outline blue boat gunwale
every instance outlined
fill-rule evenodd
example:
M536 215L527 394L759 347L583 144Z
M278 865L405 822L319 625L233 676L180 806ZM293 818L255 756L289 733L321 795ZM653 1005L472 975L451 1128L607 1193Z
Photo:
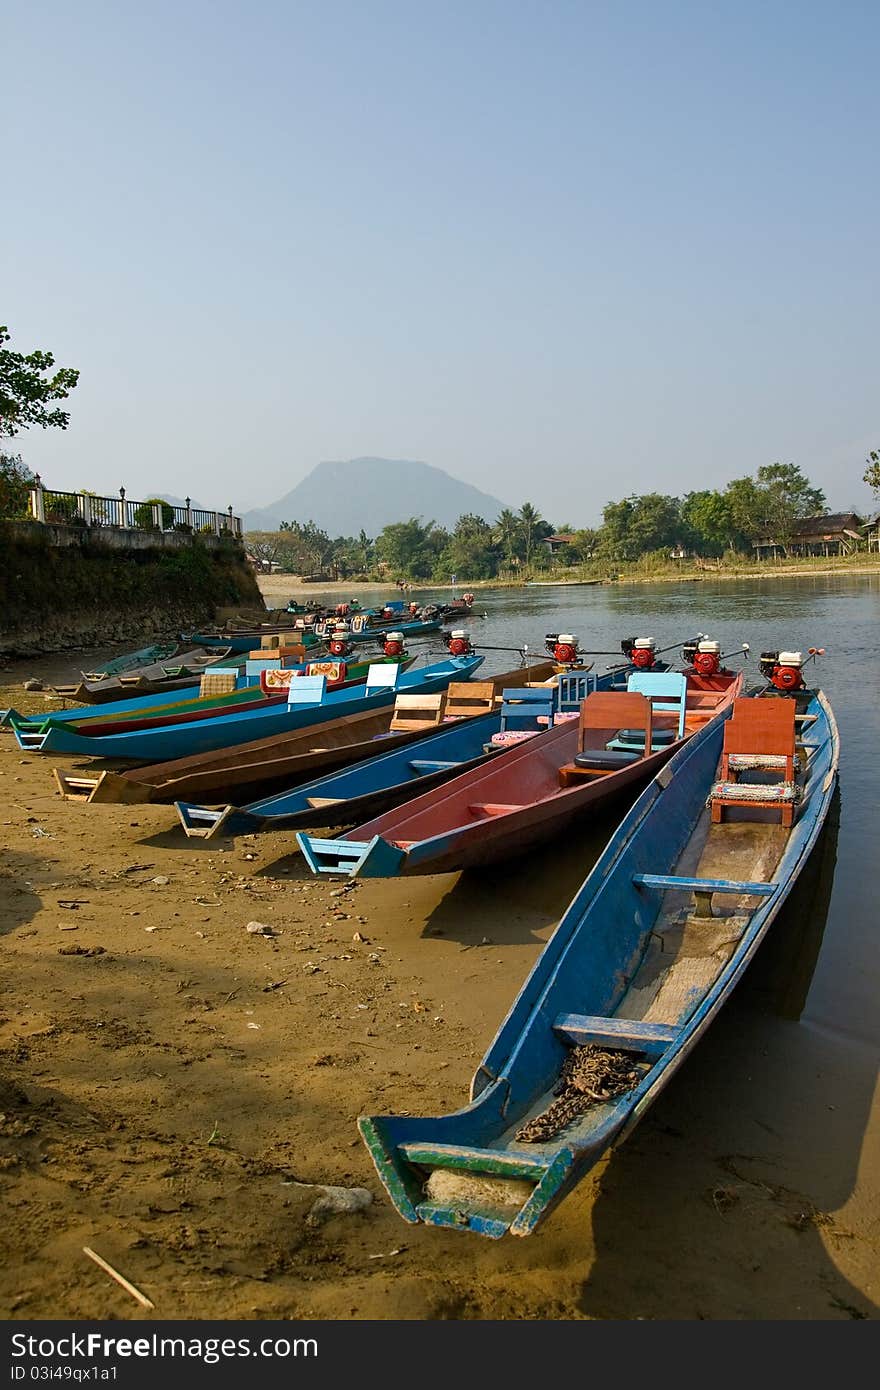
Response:
M497 1139L511 1124L505 1117L510 1096L510 1072L520 1047L540 1020L542 1008L559 976L567 953L579 935L604 887L683 766L707 752L706 742L716 742L718 755L729 710L692 737L659 772L628 812L572 900L526 978L472 1079L469 1104L457 1111L439 1117L360 1116L357 1126L393 1203L404 1220L473 1230L486 1236L528 1235L600 1156L629 1136L657 1095L690 1054L743 975L809 857L824 826L838 776L839 734L833 712L822 691L811 692L825 718L827 734L816 747L827 754L827 765L816 769L811 759L805 784L810 790L769 880L775 887L751 913L739 943L710 986L677 1027L677 1037L648 1068L639 1084L614 1103L584 1143L559 1141L532 1193L517 1212L512 1208L501 1217L479 1212L461 1215L420 1198L415 1173L397 1153L399 1143L410 1142L419 1132L429 1141L432 1126L437 1126L440 1149L453 1121L474 1119L470 1143L479 1142L480 1120L490 1147L485 1154L531 1157L512 1148L491 1149L493 1128ZM699 820L699 811L690 819L680 846L669 851L677 864ZM392 1133L402 1125L406 1140ZM545 1028L553 1031L550 1009Z
M396 684L377 686L372 689L358 685L327 691L322 702L291 707L281 701L268 702L217 716L209 720L195 720L124 733L84 736L61 725L53 725L44 734L22 735L14 729L19 746L30 751L72 753L101 758L116 758L144 762L172 759L189 752L206 751L247 741L261 733L284 729L316 724L332 719L338 713L381 708L394 700L395 694L401 691L428 691L440 689L456 678L467 680L485 659L481 656L451 657L420 668L412 667L397 678ZM22 737L41 741L21 742ZM257 730L257 735L249 734L251 728Z

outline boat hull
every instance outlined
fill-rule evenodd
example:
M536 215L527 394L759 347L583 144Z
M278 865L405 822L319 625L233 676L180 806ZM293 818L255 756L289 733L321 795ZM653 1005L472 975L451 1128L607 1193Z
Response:
M572 760L577 749L578 727L575 721L560 724L495 756L489 766L464 769L449 781L441 797L427 791L392 813L358 824L336 848L333 841L313 840L301 830L296 838L313 873L344 873L351 877L413 876L484 867L532 850L555 836L567 823L603 808L610 809L636 794L683 745L680 739L608 775L560 789L559 769ZM743 687L741 674L717 691L716 714L729 705Z
M221 714L215 718L113 734L88 736L61 725L52 726L42 734L26 736L27 742L16 729L16 737L21 747L41 753L56 752L148 762L233 746L260 737L266 737L325 722L345 711L379 709L393 704L396 694L405 691L426 692L443 690L450 681L466 679L482 663L483 657L453 658L418 671L408 671L398 678L396 688L382 687L367 691L360 685L327 692L322 702L312 706L265 703L260 707Z
M361 1116L358 1126L390 1198L404 1220L475 1232L484 1236L529 1235L608 1151L629 1135L699 1042L749 966L812 853L827 818L837 782L839 740L832 710L819 692L807 708L816 721L805 728L801 807L791 830L762 821L712 826L705 807L722 751L723 720L713 721L687 741L632 807L576 895L538 959L473 1078L470 1105L441 1117ZM529 1143L518 1132L525 1121L544 1114L557 1086L561 1064L571 1045L592 1039L639 1059L639 1080L621 1095L587 1108L550 1137ZM712 916L677 905L693 883L714 885L728 907ZM733 878L701 877L706 869L728 862L735 871ZM451 1197L431 1185L444 1170L457 1184ZM490 1180L492 1191L470 1184L473 1177ZM755 876L739 881L747 864Z

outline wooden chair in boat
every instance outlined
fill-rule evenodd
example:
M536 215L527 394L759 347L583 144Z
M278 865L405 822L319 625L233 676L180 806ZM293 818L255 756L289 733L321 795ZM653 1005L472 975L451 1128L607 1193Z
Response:
M535 736L553 725L556 713L555 687L525 686L503 690L500 711L500 727L485 746L486 751L493 751Z
M687 679L684 674L676 672L634 672L627 679L627 690L643 694L651 701L653 714L673 717L664 721L665 727L655 718L652 733L652 750L656 751L684 737L687 711ZM641 730L622 730L614 744L615 747L638 747L642 741Z
M558 699L557 703L559 715L578 715L583 702L596 688L596 681L586 669L577 671L560 673L557 678Z
M562 766L559 771L559 787L568 787L581 779L608 775L642 759L653 751L653 712L651 699L638 692L594 692L581 705L578 733L577 753L572 763ZM619 734L623 731L636 734L642 746L619 746Z
M734 700L732 716L725 722L719 780L713 785L709 800L712 823L722 823L726 810L733 806L754 809L779 809L782 827L791 827L799 792L795 779L795 727L796 703L793 699L745 697ZM777 780L773 782L739 781L741 773L774 774Z
M481 715L495 709L495 683L490 681L470 681L450 683L447 690L444 714L444 722Z
M437 694L400 694L396 696L393 714L389 726L389 732L405 732L423 730L427 732L439 726L443 721L445 695L441 692Z

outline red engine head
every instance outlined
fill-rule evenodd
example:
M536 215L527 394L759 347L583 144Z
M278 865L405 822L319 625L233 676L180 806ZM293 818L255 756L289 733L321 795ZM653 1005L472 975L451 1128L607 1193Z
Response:
M352 650L347 634L343 634L335 632L331 635L328 644L328 649L329 655L335 658L340 658L348 656Z
M557 642L554 646L552 654L555 662L560 665L574 665L577 660L577 650L575 646L567 643Z
M404 641L403 637L396 634L390 634L384 639L383 649L384 655L390 657L401 657L404 653Z
M774 668L771 678L771 684L777 689L786 693L793 692L806 688L802 673L799 667L783 665L778 665Z
M471 642L469 633L460 630L456 630L447 635L445 640L451 656L465 656L473 653L473 648Z
M693 670L703 676L712 676L718 674L721 668L720 655L715 652L698 652L693 657Z
M632 652L631 659L632 664L639 669L644 670L649 670L655 665L655 655L653 649L643 648L634 648Z

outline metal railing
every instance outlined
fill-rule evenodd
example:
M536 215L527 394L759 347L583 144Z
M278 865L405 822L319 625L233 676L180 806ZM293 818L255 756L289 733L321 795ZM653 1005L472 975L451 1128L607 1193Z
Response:
M33 520L42 523L166 532L173 531L216 535L231 535L240 539L243 534L242 519L234 514L231 503L224 511L210 511L192 508L188 497L184 508L157 501L138 501L127 498L124 488L120 488L118 497L104 497L88 492L65 492L45 488L37 474L30 490L30 514Z

